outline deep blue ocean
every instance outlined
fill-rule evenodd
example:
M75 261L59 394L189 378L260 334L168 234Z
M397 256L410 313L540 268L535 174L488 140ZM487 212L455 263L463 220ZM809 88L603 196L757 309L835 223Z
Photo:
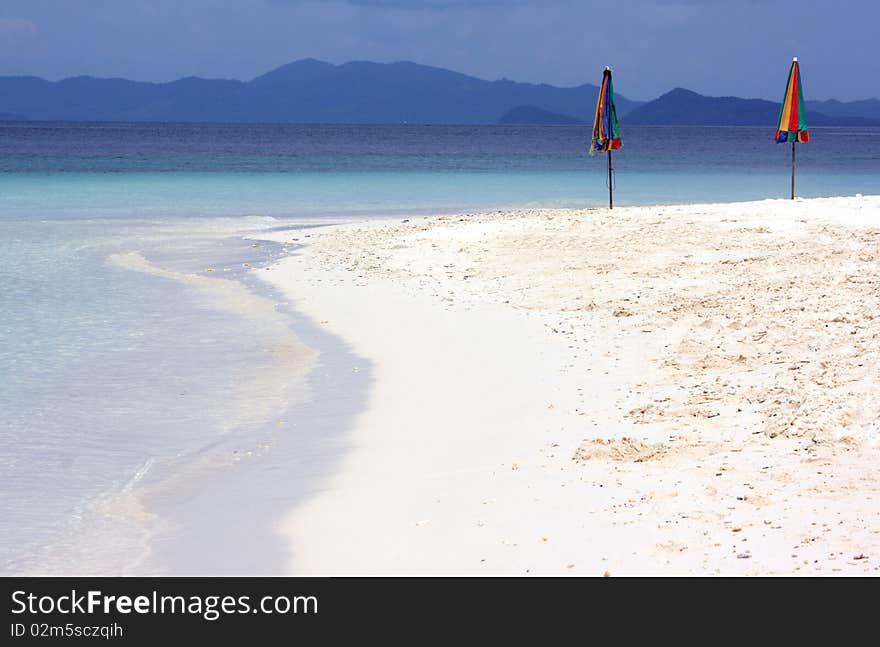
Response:
M271 562L248 561L247 538L236 535L224 549L209 550L225 535L221 521L230 514L210 492L247 492L247 483L282 491L257 475L284 474L290 490L310 487L290 471L310 472L317 461L290 462L305 445L285 445L285 438L316 432L296 425L303 408L324 398L318 378L304 381L278 359L278 349L292 343L318 345L318 368L332 366L334 348L280 303L267 313L224 307L195 277L218 277L256 294L250 275L289 250L260 241L260 230L366 217L519 207L602 207L607 201L605 157L587 155L589 127L343 126L144 124L0 123L0 573L271 572ZM729 201L788 197L791 147L772 142L773 128L628 127L622 123L623 148L614 154L616 205ZM809 144L797 146L797 193L805 197L880 193L880 129L816 128ZM274 520L270 509L256 511L255 497L236 517L265 558ZM211 561L238 554L236 564Z

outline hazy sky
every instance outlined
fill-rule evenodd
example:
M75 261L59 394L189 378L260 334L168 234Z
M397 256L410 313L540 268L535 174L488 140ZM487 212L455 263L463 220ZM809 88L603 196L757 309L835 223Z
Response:
M598 83L604 64L614 67L616 91L635 99L650 99L678 85L708 94L780 99L792 55L800 57L807 99L837 98L847 100L880 96L880 0L655 0L538 0L0 0L0 75L36 75L52 79L81 74L161 81L190 76L249 79L284 63L308 56L340 64L349 60L412 61L454 69L488 79L500 78L565 85Z

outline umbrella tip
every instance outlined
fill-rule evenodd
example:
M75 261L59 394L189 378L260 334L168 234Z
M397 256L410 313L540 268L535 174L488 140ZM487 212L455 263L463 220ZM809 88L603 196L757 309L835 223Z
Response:
M611 70L610 66L608 66L606 65L604 69L607 71L610 71Z
M798 60L799 59L795 56L794 58L793 56L793 62L797 62Z

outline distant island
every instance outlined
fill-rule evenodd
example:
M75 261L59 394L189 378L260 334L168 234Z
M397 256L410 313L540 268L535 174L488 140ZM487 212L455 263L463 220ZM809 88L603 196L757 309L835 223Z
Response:
M773 125L779 117L780 104L762 99L744 99L736 97L708 97L683 88L677 88L650 102L639 106L628 114L626 122L632 125L718 126L723 125L734 126ZM880 126L880 118L873 119L868 117L842 114L830 115L813 110L807 105L809 126ZM860 102L870 109L870 102Z
M344 123L493 124L516 106L533 106L553 113L586 116L594 104L598 87L590 84L565 88L503 80L487 81L444 69L404 62L388 64L358 62L336 65L309 59L288 64L247 82L228 80L212 80L190 77L167 83L148 83L117 79L78 77L52 82L34 77L0 77L0 111L19 114L33 120ZM618 110L623 114L640 104L619 95Z
M393 63L351 62L340 66L308 58L285 65L250 81L216 80L190 77L167 83L151 83L112 78L75 77L53 82L31 76L0 77L0 120L81 121L130 121L268 123L485 124L591 124L598 88L590 83L566 88L506 80L489 81L448 70L407 62ZM772 125L778 116L779 104L770 101L732 97L707 97L680 87L650 102L639 102L617 93L616 108L623 123L639 125ZM869 99L852 102L824 101L807 103L810 126L880 126L880 100Z

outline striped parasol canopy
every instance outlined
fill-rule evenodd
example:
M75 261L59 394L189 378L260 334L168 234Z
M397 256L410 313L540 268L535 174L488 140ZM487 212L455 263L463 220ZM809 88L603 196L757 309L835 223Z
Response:
M809 135L805 110L798 59L795 57L792 62L785 94L781 108L778 126L775 135L775 142L780 143L804 143L809 142Z
M605 67L598 97L594 122L590 154L603 153L621 148L621 139L615 105L611 71L610 67Z

